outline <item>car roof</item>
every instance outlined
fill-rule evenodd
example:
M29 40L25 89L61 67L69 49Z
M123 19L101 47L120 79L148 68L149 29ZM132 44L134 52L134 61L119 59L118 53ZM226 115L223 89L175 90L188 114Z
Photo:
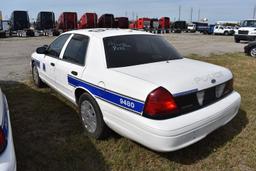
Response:
M96 28L92 29L87 29L75 30L67 32L64 33L67 34L80 34L85 35L90 37L93 36L100 38L111 37L115 36L130 35L136 35L140 34L147 35L153 35L153 34L143 31L138 31L130 29L126 29L110 28Z

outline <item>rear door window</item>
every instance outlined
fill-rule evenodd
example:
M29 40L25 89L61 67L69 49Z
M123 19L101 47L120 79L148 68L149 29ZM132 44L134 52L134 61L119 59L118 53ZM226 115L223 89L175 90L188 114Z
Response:
M63 60L67 61L68 62L76 64L81 65L83 66L85 63L85 58L89 41L89 37L82 35L74 35L71 39L66 48L65 52L63 56Z

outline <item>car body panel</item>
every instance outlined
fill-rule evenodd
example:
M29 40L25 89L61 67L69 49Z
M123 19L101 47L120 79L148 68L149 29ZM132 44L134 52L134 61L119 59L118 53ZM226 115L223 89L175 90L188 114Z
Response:
M12 130L11 126L9 110L6 98L5 96L0 89L0 118L4 118L3 117L4 112L6 115L6 119L8 120L7 125L8 123L7 136L7 145L5 149L0 155L0 170L3 171L16 171L16 159L14 146L12 134ZM3 123L2 120L0 123Z
M196 89L200 91L201 90L220 84L232 78L232 73L228 70L222 67L194 60L183 58L184 59L166 61L134 66L112 69L112 70L134 77L139 79L144 80L157 86L162 86L168 89L173 95L188 91ZM210 80L214 79L217 81L213 84Z

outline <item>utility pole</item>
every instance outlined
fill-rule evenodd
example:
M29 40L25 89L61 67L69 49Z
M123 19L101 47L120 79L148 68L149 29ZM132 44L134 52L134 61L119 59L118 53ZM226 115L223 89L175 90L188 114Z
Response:
M253 19L255 19L256 15L256 4L254 7L253 15Z
M179 5L179 22L181 18L181 5Z
M192 24L193 18L193 8L191 8L190 17L190 21Z
M199 7L198 14L198 20L199 22L201 17L200 16L201 11Z

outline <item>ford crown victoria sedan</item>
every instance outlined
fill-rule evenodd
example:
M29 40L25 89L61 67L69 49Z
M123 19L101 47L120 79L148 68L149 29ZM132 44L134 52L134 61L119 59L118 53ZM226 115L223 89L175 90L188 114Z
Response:
M166 152L180 149L200 140L213 131L229 122L238 112L240 104L240 95L233 88L233 75L228 69L218 66L182 57L162 36L138 31L113 29L91 29L89 30L79 30L67 32L61 35L50 44L39 48L32 55L32 73L35 84L41 88L45 83L60 93L79 107L82 124L89 136L99 139L105 137L109 128L122 135L156 151Z
M5 96L0 89L0 170L3 171L15 171L16 169L16 160L14 146L13 142L11 126L10 119L8 104Z

